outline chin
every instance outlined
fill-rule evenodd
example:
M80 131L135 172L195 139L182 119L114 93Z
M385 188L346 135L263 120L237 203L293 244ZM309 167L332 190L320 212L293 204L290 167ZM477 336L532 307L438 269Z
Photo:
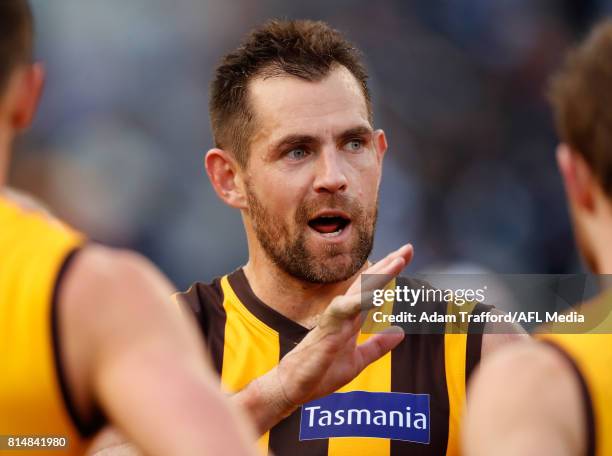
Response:
M364 263L365 262L359 262L350 254L347 253L343 254L337 255L332 258L321 259L319 263L321 265L320 269L320 273L325 276L334 278L333 282L340 282L349 279L360 270Z

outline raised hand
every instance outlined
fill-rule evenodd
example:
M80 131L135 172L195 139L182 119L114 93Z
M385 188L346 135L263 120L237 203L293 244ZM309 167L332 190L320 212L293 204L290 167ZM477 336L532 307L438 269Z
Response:
M411 260L413 255L413 247L408 244L393 252L363 272L369 276L357 278L344 295L336 297L321 316L317 324L300 343L281 360L278 366L253 382L251 387L256 389L260 400L252 401L245 401L245 406L251 408L261 431L265 431L305 402L330 394L352 380L367 366L397 346L404 337L403 331L396 327L390 327L385 332L374 335L365 342L358 345L356 341L362 321L361 314L365 310L363 297L375 289L384 287L392 277L397 276ZM258 410L252 410L258 403Z

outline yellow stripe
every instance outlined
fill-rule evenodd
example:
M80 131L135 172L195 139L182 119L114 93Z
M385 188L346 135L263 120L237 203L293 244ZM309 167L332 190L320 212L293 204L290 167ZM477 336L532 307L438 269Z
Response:
M447 450L446 456L454 456L460 454L460 422L466 397L465 386L465 378L467 339L466 331L460 325L449 323L447 327L444 341L445 345L445 364L447 388L449 401L449 417ZM463 312L471 312L474 307L474 303L468 303L460 309L452 302L448 302L447 314L456 314L459 310Z
M280 355L280 346L278 333L253 316L240 301L232 289L226 275L221 281L224 298L223 304L226 314L223 361L221 380L224 387L231 392L238 392L254 379L261 376L276 366ZM260 437L258 445L262 450L267 455L269 442L269 431ZM246 340L250 343L245 345Z
M359 375L352 381L337 391L339 392L360 391L387 392L391 392L391 354L390 352L375 362L371 364ZM366 438L329 438L328 456L352 456L356 454L360 454L378 456L386 456L390 454L390 439ZM364 342L373 335L364 334L360 334L357 341L359 344Z

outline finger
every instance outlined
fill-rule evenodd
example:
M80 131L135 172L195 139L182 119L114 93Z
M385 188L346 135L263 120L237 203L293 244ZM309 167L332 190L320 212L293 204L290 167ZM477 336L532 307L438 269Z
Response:
M403 246L387 255L386 257L369 267L364 273L369 274L375 274L379 273L391 264L395 259L399 258L403 258L407 265L410 260L413 253L413 247L410 243Z
M399 274L412 258L413 254L413 245L407 244L388 255L382 260L365 271L366 277L362 274L355 280L345 295L337 298L333 301L327 310L328 318L332 321L336 323L340 320L344 320L356 317L359 312L366 311L373 307L373 290L385 287L391 278Z
M380 281L384 278L374 279L373 284L370 284L370 278L364 283L362 283L363 274L374 277L382 274L397 275L411 260L413 256L413 248L411 244L406 244L390 254L364 271L350 286L346 294L351 294L369 290L386 285Z
M374 267L367 270L364 273L368 275L384 274L396 276L405 267L409 264L412 259L414 254L414 250L412 244L407 244L396 251L382 261L377 263ZM363 283L362 288L363 290Z
M334 299L324 314L329 314L330 317L344 320L356 317L361 311L368 310L373 306L373 291L369 292L366 292L362 294L356 294L340 296Z
M360 287L361 292L365 292L383 288L406 267L407 264L403 257L397 257L375 273L365 272L360 276Z
M356 349L360 355L361 362L360 371L373 362L380 358L398 345L403 339L405 335L404 331L400 327L394 326L390 326L380 333L376 334L368 339L367 341L357 346Z
M383 259L364 271L367 274L384 274L387 272L382 272L389 269L389 268L397 259L401 259L406 266L411 261L414 254L414 249L411 244L406 244L394 252L384 258Z

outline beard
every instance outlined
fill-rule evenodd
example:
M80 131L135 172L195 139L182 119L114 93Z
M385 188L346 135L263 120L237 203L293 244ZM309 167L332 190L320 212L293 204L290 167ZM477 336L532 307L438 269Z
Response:
M246 188L248 211L257 239L267 255L278 267L288 274L300 280L311 283L324 284L334 283L346 280L351 277L364 265L372 250L374 233L377 217L377 201L375 201L372 208L368 211L356 200L341 194L332 194L319 197L315 200L305 202L297 208L292 226L281 219L273 216L262 203L248 183ZM308 247L306 236L309 229L308 223L322 208L341 210L350 216L353 233L347 243L325 245L321 251L317 252Z

